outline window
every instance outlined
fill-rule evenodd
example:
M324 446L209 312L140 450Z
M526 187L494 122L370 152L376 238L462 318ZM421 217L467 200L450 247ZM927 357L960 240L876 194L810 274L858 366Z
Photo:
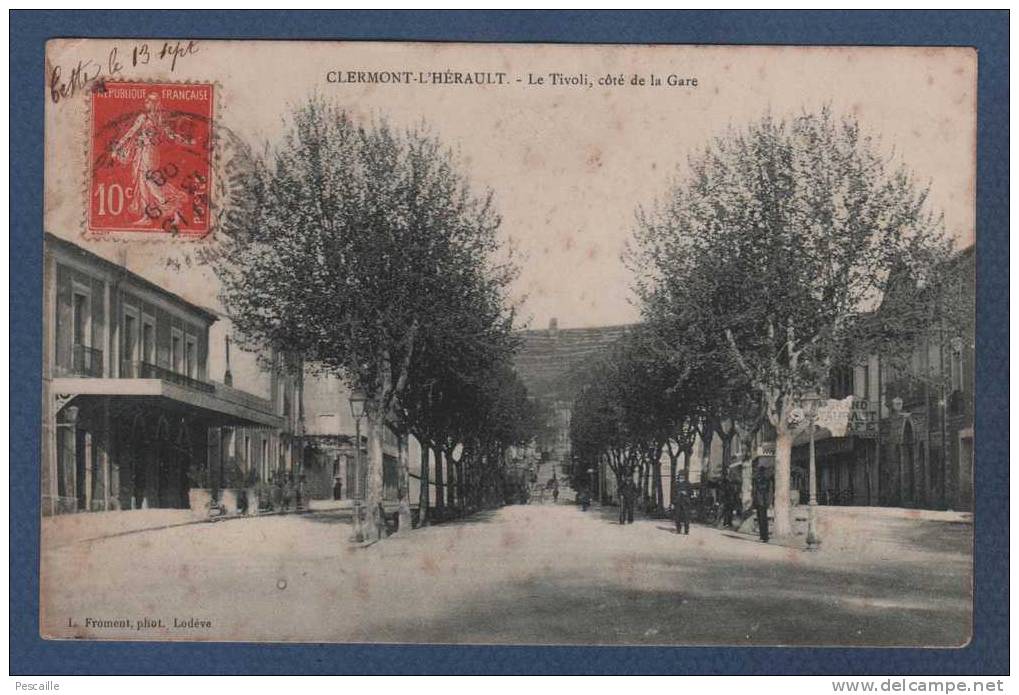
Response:
M138 317L134 310L126 306L123 318L122 355L121 360L126 372L126 376L137 378L141 376L135 365L138 360Z
M236 455L234 431L231 429L223 429L224 445L224 449L228 457L232 458Z
M143 316L141 344L141 361L150 364L154 364L155 360L155 320L150 316Z
M185 374L191 378L195 378L197 366L196 357L196 341L194 337L189 335L186 338L184 358Z
M956 344L953 340L952 350L950 358L951 385L952 391L960 391L964 390L962 349L960 345Z
M861 391L861 397L865 400L869 401L870 397L870 368L868 364L862 366L863 387Z
M269 466L269 443L268 439L264 438L261 444L261 460L262 480L268 480Z
M841 399L845 398L853 393L853 383L852 385L853 371L851 368L842 367L832 368L829 379L829 397L833 399Z
M76 291L73 296L73 341L74 345L88 345L90 341L88 326L89 318L89 297L85 294Z
M170 354L170 368L177 373L181 373L183 353L182 352L182 333L177 329L172 329L171 333Z
M245 435L244 454L245 463L250 467L252 458L252 453L251 440L250 435Z

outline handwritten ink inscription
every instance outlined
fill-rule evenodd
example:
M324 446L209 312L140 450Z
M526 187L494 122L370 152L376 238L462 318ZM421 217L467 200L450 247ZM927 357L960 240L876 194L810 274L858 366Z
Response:
M90 232L140 232L198 237L206 235L210 229L209 213L211 182L211 125L213 102L213 85L195 84L107 82L102 90L92 91L91 155L88 226Z
M180 60L199 53L199 45L195 40L165 42L151 46L147 43L134 44L126 50L114 46L103 60L83 56L71 65L55 65L50 69L48 77L48 89L52 103L58 103L88 89L98 93L104 90L106 81L122 75L125 69L151 65L167 68L174 73Z

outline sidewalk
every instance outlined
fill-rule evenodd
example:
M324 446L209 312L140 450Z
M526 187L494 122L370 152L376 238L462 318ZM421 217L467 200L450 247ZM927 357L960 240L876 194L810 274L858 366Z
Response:
M950 525L972 527L973 515L969 512L948 511L890 507L837 506L818 505L815 509L815 523L825 551L858 552L866 548L882 547L886 551L935 539L940 530ZM808 505L799 505L793 508L793 536L775 539L775 544L797 548L805 543L809 510ZM747 517L739 527L738 533L745 535L756 535L753 517Z
M41 525L41 547L46 550L62 547L80 542L98 540L133 533L166 529L187 525L209 523L238 519L310 513L334 513L340 518L351 518L353 509L353 500L310 500L307 508L296 510L262 512L255 516L239 515L198 517L188 509L162 509L128 510L66 514L43 517ZM399 506L394 502L386 502L386 513L395 513ZM413 510L417 508L416 504L411 506Z
M196 517L189 509L148 509L99 512L86 512L42 517L41 526L41 548L46 550L64 546L83 541L95 540L142 531L159 529L198 523L205 523L209 519Z

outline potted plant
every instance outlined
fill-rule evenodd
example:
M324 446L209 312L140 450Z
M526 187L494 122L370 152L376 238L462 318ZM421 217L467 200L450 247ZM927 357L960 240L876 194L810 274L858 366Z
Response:
M257 471L252 465L246 477L245 502L246 506L245 510L247 515L251 516L259 514L260 504L259 480Z
M225 515L234 515L240 512L242 491L247 487L247 480L244 472L236 459L232 459L224 466L219 503Z
M188 495L189 507L195 517L203 518L208 516L212 505L212 492L209 486L209 478L207 469L198 463L193 463L188 471L189 485Z

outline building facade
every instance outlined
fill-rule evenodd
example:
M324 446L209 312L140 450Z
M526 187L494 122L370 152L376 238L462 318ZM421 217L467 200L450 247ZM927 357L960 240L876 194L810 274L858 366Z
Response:
M591 364L610 349L630 329L630 325L564 329L559 329L557 319L552 318L547 329L520 331L518 335L523 343L514 358L514 367L526 386L530 396L542 403L549 418L543 436L534 443L532 452L522 458L535 458L541 462L544 477L552 477L554 471L559 474L574 475L578 481L583 479L585 485L592 485L603 491L615 487L615 481L601 469L589 474L585 471L572 472L572 454L569 434L573 403L585 381Z
M42 413L42 507L44 514L161 507L187 508L189 488L210 486L209 430L225 427L254 427L280 430L283 424L268 401L209 379L209 329L218 319L216 314L176 295L119 265L48 233L44 238L43 404Z
M972 246L957 254L941 271L952 301L958 302L964 325L951 330L944 324L931 325L926 338L916 344L904 366L901 360L894 366L886 359L882 371L881 470L881 503L909 507L962 510L973 510L975 394L975 252Z
M844 421L835 433L820 422L814 436L818 503L833 505L888 506L935 509L972 510L974 462L975 347L971 308L975 307L975 262L973 246L958 253L940 272L970 323L954 327L958 335L949 335L947 325L932 325L924 338L918 341L906 355L873 354L856 365L833 369L830 376L825 411L834 412L844 403ZM795 438L792 455L794 499L807 500L809 452L809 433L804 431ZM768 465L773 455L774 436L766 426L754 443L754 458ZM713 462L721 452L712 451Z

